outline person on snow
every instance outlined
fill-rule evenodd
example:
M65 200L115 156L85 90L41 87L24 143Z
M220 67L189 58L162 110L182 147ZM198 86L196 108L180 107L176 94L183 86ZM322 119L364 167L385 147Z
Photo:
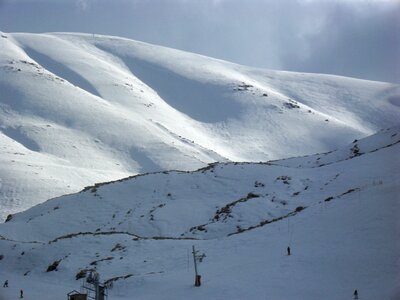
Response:
M24 298L23 294L23 290L21 288L20 293L20 298Z
M291 254L291 250L289 246L287 248L287 255L290 256Z
M360 299L358 297L358 293L357 289L355 290L353 296L354 294L354 299Z
M4 289L6 287L8 287L8 280L6 280L3 285Z

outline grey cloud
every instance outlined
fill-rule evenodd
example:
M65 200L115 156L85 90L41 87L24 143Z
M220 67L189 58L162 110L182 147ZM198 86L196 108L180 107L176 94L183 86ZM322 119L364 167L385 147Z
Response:
M325 14L317 32L303 35L296 43L303 46L303 51L297 53L293 51L285 51L282 61L284 62L283 68L313 72L331 73L349 76L385 81L400 82L400 5L393 5L396 3L374 3L361 7L346 3L330 4L322 10Z
M398 1L359 1L273 0L150 0L76 0L72 1L62 0L16 1L0 0L0 30L11 32L16 31L36 32L63 31L83 32L116 35L194 52L251 66L298 71L329 73L383 81L400 82L399 65L399 33L400 5Z

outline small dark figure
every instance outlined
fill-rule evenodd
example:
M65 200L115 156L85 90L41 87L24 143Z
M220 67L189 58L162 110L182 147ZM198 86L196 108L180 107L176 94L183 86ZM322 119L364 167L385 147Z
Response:
M360 299L358 297L358 293L357 289L355 290L353 296L354 294L354 299Z
M287 255L290 256L291 255L291 251L290 247L287 247Z
M20 298L24 298L23 295L23 290L21 288L20 293Z
M8 287L8 280L6 280L3 285L4 289L6 287Z

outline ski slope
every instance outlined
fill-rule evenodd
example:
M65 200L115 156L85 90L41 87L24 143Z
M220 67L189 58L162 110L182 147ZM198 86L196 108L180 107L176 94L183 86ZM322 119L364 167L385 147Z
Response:
M258 162L333 150L382 129L399 124L399 85L326 75L283 72L251 68L195 54L116 37L65 33L32 34L28 33L0 33L0 217L23 210L50 198L78 191L85 186L141 173L165 170L195 170L213 162L244 161Z
M17 214L0 226L0 278L8 278L10 287L1 289L3 299L13 299L22 288L27 299L52 299L65 297L69 291L79 289L82 280L75 277L95 268L101 275L102 281L114 282L108 299L276 299L280 300L303 299L352 299L353 290L358 289L360 299L397 299L400 294L399 271L399 167L400 127L390 128L329 153L264 163L219 163L194 171L168 171L135 176L120 180L88 187L78 193L53 199ZM199 264L199 272L202 276L202 287L194 288L194 272L190 254L192 244L205 257ZM45 272L55 262L59 262L54 271ZM286 256L286 246L291 246L292 255Z

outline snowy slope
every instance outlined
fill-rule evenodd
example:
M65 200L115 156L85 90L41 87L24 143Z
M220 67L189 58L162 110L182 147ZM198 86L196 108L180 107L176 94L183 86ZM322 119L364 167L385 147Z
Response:
M41 295L42 299L63 298L70 290L79 289L80 281L75 279L76 275L90 269L98 270L104 281L113 281L113 288L109 291L110 299L165 299L351 299L354 289L358 289L361 299L397 299L400 294L399 275L399 175L400 127L394 127L358 141L361 155L354 155L354 143L326 155L325 165L315 166L309 163L310 157L296 158L269 163L230 163L214 164L196 171L170 171L137 176L114 182L88 187L79 193L50 200L14 216L7 222L0 225L0 256L0 278L9 278L11 288L1 290L5 299L15 297L21 287L33 299ZM193 288L193 268L189 254L192 244L205 256L198 269L203 278L203 285L199 288ZM45 272L54 262L58 262L57 271ZM285 255L288 244L292 250L292 256Z
M272 71L250 68L198 55L121 38L80 34L54 33L50 34L2 33L0 40L0 216L22 210L49 198L77 191L89 184L117 179L134 174L163 170L193 170L217 161L264 161L331 150L384 128L399 124L399 89L398 85L333 76Z
M375 152L383 148L391 147L400 142L400 138L398 135L398 127L395 127L391 130L381 130L367 139L357 140L357 139L352 142L351 146L324 153L307 156L288 158L283 160L271 161L269 163L282 166L304 168L315 168L351 159L352 158ZM395 159L393 167L396 167L398 160Z

